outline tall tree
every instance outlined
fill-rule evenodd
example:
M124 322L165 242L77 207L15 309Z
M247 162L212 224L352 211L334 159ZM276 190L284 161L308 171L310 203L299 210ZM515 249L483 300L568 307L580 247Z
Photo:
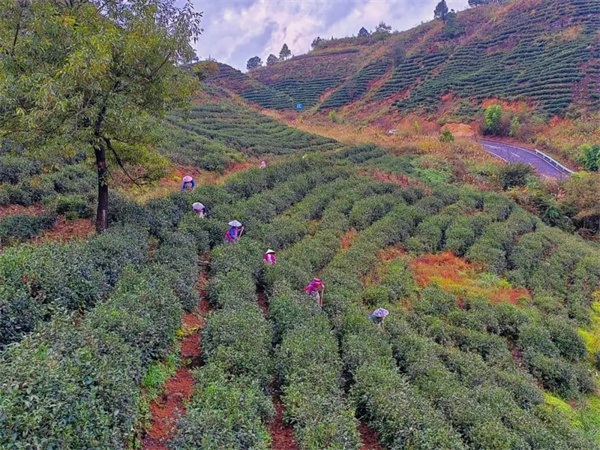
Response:
M447 5L446 0L441 0L437 5L434 11L434 19L440 19L444 22L446 22L447 17L449 10L448 6Z
M270 54L267 59L267 66L272 66L278 62L278 58L273 54Z
M260 57L256 56L254 56L247 61L247 70L251 70L262 66L263 63Z
M291 52L287 44L285 43L284 43L280 52L279 55L280 60L285 60L291 56Z
M86 151L94 155L98 181L98 202L96 227L99 232L107 228L109 169L113 163L119 166L129 175L128 166L144 166L147 175L165 162L152 150L160 136L156 132L162 116L169 108L187 105L197 84L191 74L184 73L175 66L184 61L191 61L194 54L191 44L202 32L200 25L201 13L194 12L191 0L181 5L175 0L0 0L0 138L7 136L32 153L57 157Z
M358 37L366 37L370 36L370 34L368 30L364 27L363 27L359 30Z

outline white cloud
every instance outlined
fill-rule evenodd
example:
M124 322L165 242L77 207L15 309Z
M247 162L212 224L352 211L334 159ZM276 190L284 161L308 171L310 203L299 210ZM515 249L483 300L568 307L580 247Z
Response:
M283 43L287 43L294 54L301 54L307 52L313 39L318 36L328 38L332 36L339 37L355 35L362 26L372 30L379 22L384 21L397 30L405 30L432 18L434 8L439 0L311 0L214 0L209 3L201 0L195 0L197 9L205 11L203 23L205 30L197 45L199 57L212 57L241 69L245 68L245 61L256 54L265 60L270 53L277 55ZM466 8L467 0L448 0L448 6L459 10Z

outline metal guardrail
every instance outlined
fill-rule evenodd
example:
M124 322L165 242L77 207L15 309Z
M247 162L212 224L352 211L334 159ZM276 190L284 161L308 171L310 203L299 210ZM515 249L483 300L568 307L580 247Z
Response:
M536 149L535 154L549 163L558 168L570 174L573 174L574 172L557 161L548 155Z

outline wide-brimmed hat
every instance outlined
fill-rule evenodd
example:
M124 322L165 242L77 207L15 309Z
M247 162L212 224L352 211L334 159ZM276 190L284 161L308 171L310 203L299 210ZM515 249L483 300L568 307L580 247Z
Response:
M271 249L269 249L265 252L268 253L266 254L275 253L275 251Z
M197 210L204 209L205 207L202 203L196 202L192 204L193 209Z
M372 313L371 314L372 317L383 318L387 317L389 315L389 311L387 309L381 308L379 308Z
M190 176L184 176L183 179L184 182L192 182L193 180L194 179Z
M229 226L236 227L241 227L242 225L243 224L236 220L232 220L234 221L229 222Z

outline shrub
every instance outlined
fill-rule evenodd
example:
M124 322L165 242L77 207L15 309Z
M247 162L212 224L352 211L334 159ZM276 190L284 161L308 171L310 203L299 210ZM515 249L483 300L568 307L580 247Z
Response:
M505 191L514 187L526 186L529 177L535 175L534 169L529 165L522 163L509 163L499 168L499 177L500 185Z
M596 145L585 144L580 147L580 158L579 158L586 170L591 171L598 171L600 166L600 145L596 144Z
M57 214L69 215L72 218L92 218L94 211L90 203L86 197L78 195L59 196L56 206L56 210Z
M0 158L0 183L7 183L16 184L40 172L39 165L31 159L19 156L1 155Z
M169 443L169 448L176 450L231 448L261 449L266 450L270 448L270 437L265 425L275 411L270 398L262 393L259 388L251 379L231 377L216 363L212 363L194 372L195 386L195 393L185 415L179 424L177 433Z
M52 228L56 222L57 217L55 213L45 213L38 216L32 216L24 214L20 215L10 216L0 220L0 245L10 244L12 242L24 242L38 235L44 230Z
M454 137L449 129L445 129L442 133L439 138L439 141L443 143L449 143L454 141L455 140Z
M401 377L393 367L383 364L366 364L357 371L351 395L360 410L364 411L370 425L380 432L381 440L389 448L399 449L403 448L426 449L432 448L447 449L462 449L466 448L460 437L444 419L442 415L432 407L426 399L415 390Z
M474 242L476 237L470 217L458 217L449 225L445 233L445 249L449 250L460 256L464 255L466 252Z
M457 308L456 304L457 300L454 296L436 285L429 285L421 291L419 302L415 306L415 311L422 314L440 317L446 316L450 311Z
M261 387L266 387L272 379L272 361L270 353L272 337L271 328L265 319L261 310L256 304L249 304L243 309L223 310L211 314L203 331L202 347L205 357L216 363L229 374L239 377L248 377L259 382Z

